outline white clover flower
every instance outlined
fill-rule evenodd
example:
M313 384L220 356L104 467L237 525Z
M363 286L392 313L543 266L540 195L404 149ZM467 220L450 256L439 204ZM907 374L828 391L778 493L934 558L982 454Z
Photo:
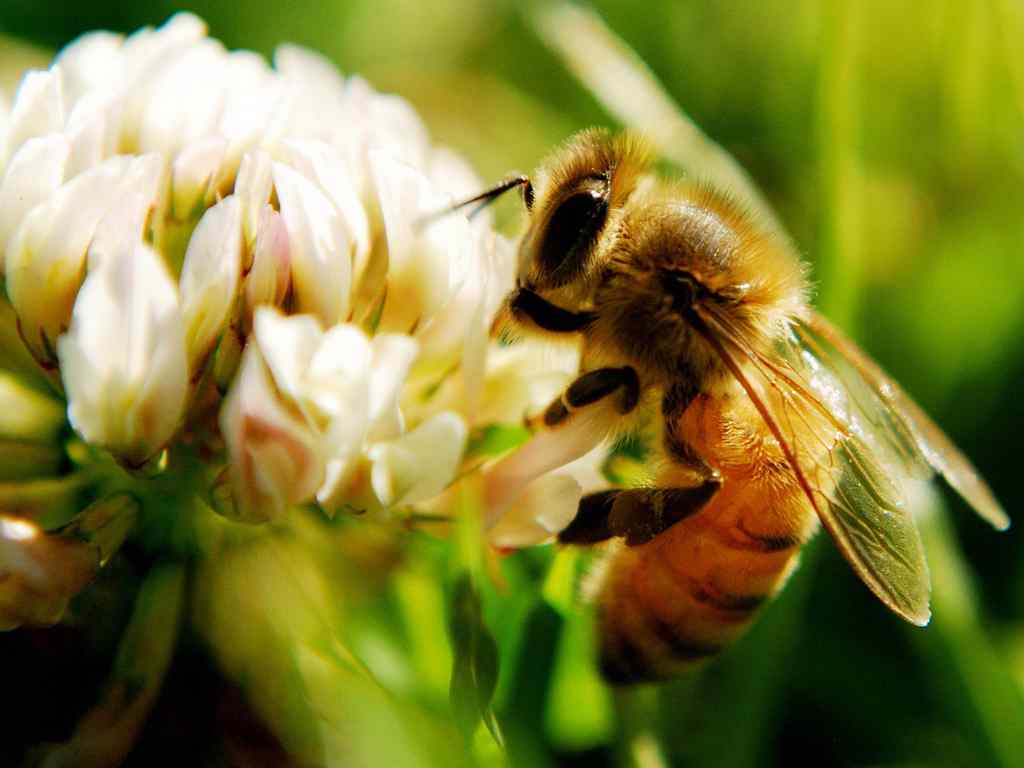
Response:
M469 430L489 422L517 423L521 416L487 402L490 321L512 282L512 246L492 231L488 216L425 218L481 184L452 151L434 146L416 112L400 98L376 93L363 79L344 77L318 55L291 46L278 50L273 67L253 53L226 51L194 16L181 13L162 26L125 37L106 33L87 34L60 53L48 71L26 74L6 116L0 151L0 269L6 302L2 340L17 337L64 405L74 439L53 428L38 437L48 454L72 451L74 475L54 480L69 501L62 507L40 500L16 511L36 540L57 551L56 529L76 522L75 492L110 498L126 490L139 500L142 515L166 502L164 488L189 489L216 509L245 522L277 520L295 505L317 505L328 513L351 508L383 511L431 502L463 471ZM0 552L0 570L16 563L11 546ZM68 590L60 591L45 619L56 617ZM0 348L0 364L26 355Z

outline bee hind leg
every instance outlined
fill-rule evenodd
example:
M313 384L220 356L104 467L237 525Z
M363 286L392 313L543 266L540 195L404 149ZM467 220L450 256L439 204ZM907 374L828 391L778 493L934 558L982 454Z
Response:
M652 488L612 489L589 494L581 499L576 517L558 536L560 543L593 544L614 537L622 537L630 547L643 544L682 520L700 511L721 487L721 480L715 476L692 488Z

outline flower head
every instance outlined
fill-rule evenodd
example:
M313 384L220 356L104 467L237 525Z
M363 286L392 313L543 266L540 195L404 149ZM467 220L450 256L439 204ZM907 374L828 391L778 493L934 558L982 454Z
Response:
M28 354L66 412L73 439L54 429L39 439L71 456L76 492L104 499L127 490L140 499L143 516L166 503L166 490L186 488L220 512L249 523L278 519L295 505L316 504L329 513L348 508L386 510L427 501L442 492L461 470L468 433L481 409L490 319L511 278L511 250L482 217L471 222L457 213L426 224L425 215L450 205L453 195L478 184L466 165L449 150L434 147L416 112L398 97L379 94L360 78L344 78L324 58L292 46L279 50L272 66L254 54L224 50L196 17L180 13L163 26L124 37L106 33L86 35L61 52L48 70L26 75L11 105L0 156L0 264L7 307L0 315L24 350L3 350L4 357ZM36 541L77 519L74 506L52 520L54 507L43 503L18 510Z

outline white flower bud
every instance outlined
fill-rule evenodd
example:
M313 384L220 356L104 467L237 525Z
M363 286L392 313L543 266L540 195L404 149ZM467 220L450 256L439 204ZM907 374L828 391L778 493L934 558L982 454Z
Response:
M143 124L147 123L147 140L154 141L175 136L176 122L163 130L148 123L156 117L147 114L157 91L155 84L166 76L166 72L192 48L201 43L206 32L206 25L198 17L179 12L158 29L144 28L126 38L122 47L119 73L124 95L122 132L125 144L135 151L145 149L142 142Z
M31 71L26 74L19 87L13 104L6 131L5 160L13 156L25 141L31 137L42 136L62 130L65 122L65 110L61 85L61 72L56 66L47 71Z
M312 182L282 163L273 163L274 183L288 235L294 297L298 311L312 313L328 326L346 320L349 312L352 271L352 240L345 221L324 193Z
M172 167L172 213L177 220L184 220L191 216L196 209L212 199L214 191L212 186L222 164L227 148L227 141L221 137L209 136L189 144L177 156Z
M64 178L65 166L69 157L71 148L67 140L60 133L26 140L9 162L0 185L0 274L3 273L8 242L26 214L34 207L44 201L60 187Z
M82 278L86 253L100 219L107 213L119 190L119 186L131 162L129 158L113 158L62 185L46 202L36 206L24 219L8 244L6 260L7 293L19 317L23 337L36 358L47 363L52 362L53 343L66 328Z
M122 35L106 32L92 32L81 36L62 50L54 60L62 75L63 92L68 105L74 106L82 97L96 89L105 89L123 75L118 66L121 60Z
M130 159L125 166L123 175L108 205L108 210L96 226L88 253L88 270L93 270L110 254L116 255L131 249L139 242L152 240L160 243L164 207L166 203L167 164L163 154L151 153Z
M188 245L180 281L182 312L185 325L185 342L191 372L194 376L211 351L225 327L231 310L235 302L242 266L242 226L241 203L232 195L206 211L196 228Z
M65 132L71 144L72 150L65 177L70 178L98 164L104 159L118 153L118 119L116 94L108 89L98 89L85 94L74 106L68 119Z
M263 211L270 199L273 189L272 160L269 154L263 151L258 150L244 154L239 167L233 193L241 201L243 216L243 231L247 247L252 248L262 224Z
M370 250L370 231L368 218L355 186L352 170L335 147L320 141L291 141L284 144L290 165L308 178L316 182L328 196L343 218L353 241L353 282L357 281L365 269Z
M226 94L222 58L225 52L220 44L211 40L203 40L186 48L163 68L148 85L146 91L148 98L144 107L141 111L137 138L139 151L161 150L176 153L193 141L212 134L222 111Z
M57 346L71 423L85 440L105 447L130 465L140 465L164 445L180 424L188 380L183 322L175 286L155 251L140 243L134 249L107 258L88 276L78 296L69 332L60 338Z
M473 256L473 243L468 222L462 214L454 213L423 225L423 216L441 211L451 200L439 192L422 173L382 152L372 152L371 158L387 242L388 268L387 294L379 329L409 333L426 326L455 294L466 276L468 260Z
M245 281L245 303L246 317L250 319L260 305L280 306L284 302L290 287L290 261L287 232L281 215L265 204L260 216L253 249L250 269Z

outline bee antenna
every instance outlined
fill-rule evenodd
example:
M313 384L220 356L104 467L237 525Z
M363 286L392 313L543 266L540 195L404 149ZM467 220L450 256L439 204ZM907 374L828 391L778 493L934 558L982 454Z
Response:
M533 188L529 177L525 175L517 175L506 178L490 188L468 199L458 202L438 211L424 215L418 222L422 226L431 223L435 220L468 206L476 205L467 215L470 219L506 192L514 188L524 187L524 200L527 210L531 210L533 203Z

